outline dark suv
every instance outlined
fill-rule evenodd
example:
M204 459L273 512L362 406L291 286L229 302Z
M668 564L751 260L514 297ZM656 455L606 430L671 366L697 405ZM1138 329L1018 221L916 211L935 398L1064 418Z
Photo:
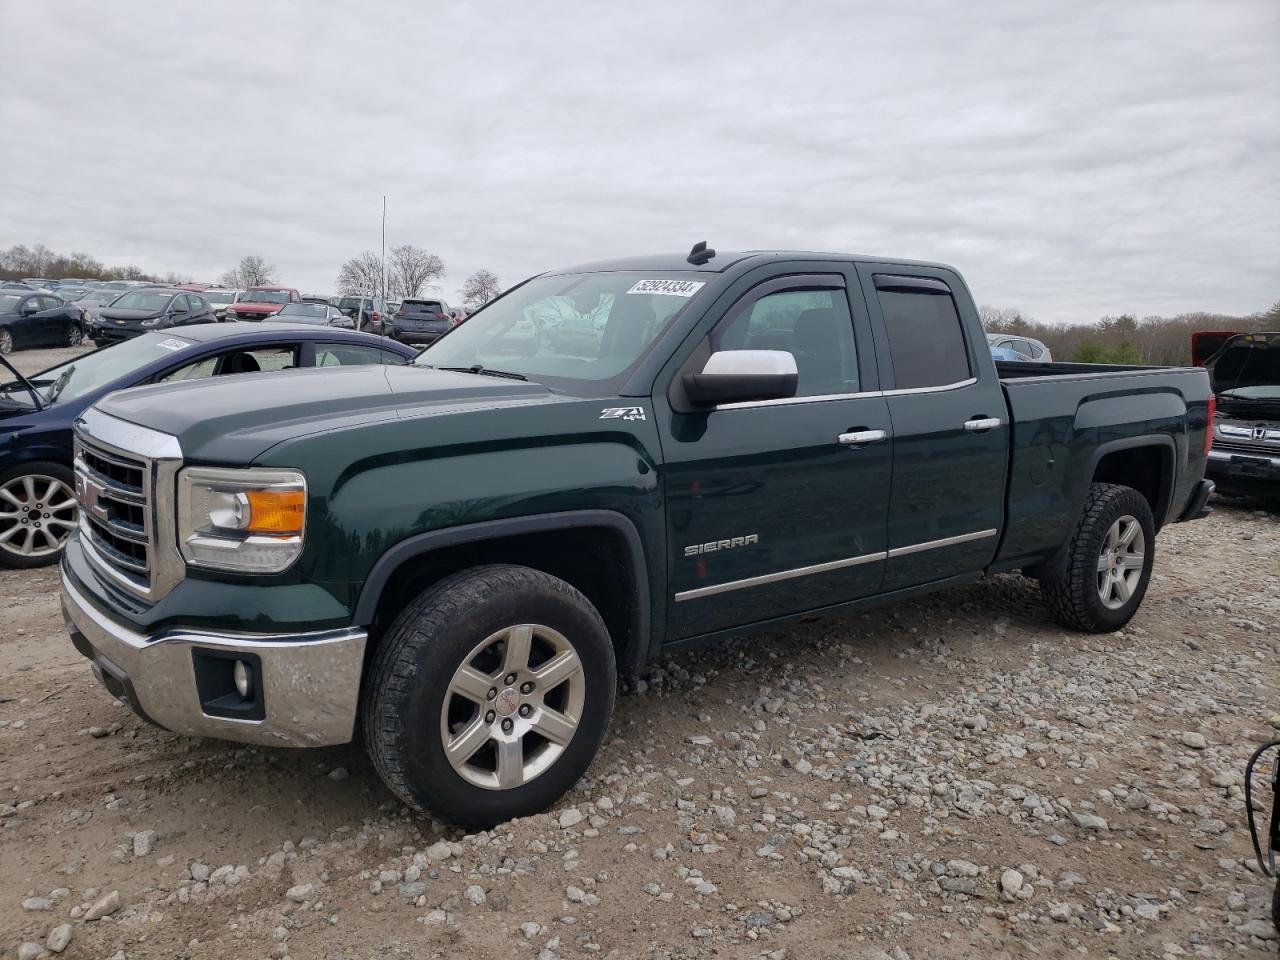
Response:
M100 311L96 322L86 331L96 345L104 346L120 342L151 331L173 327L216 322L214 313L205 297L198 293L177 289L155 288L143 288L127 292Z
M357 330L382 335L389 335L391 330L391 316L384 299L379 297L342 296L337 305L342 313L352 319Z
M393 317L390 337L405 344L430 344L449 331L456 323L448 305L442 299L405 299Z

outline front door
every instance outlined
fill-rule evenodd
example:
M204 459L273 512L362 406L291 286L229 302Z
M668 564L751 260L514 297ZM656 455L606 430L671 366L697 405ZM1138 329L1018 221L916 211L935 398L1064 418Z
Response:
M952 285L962 281L941 268L911 268L889 265L859 265L874 315L878 314L878 353L888 361L882 368L894 437L893 489L889 507L888 560L883 589L889 591L983 570L994 557L1003 520L1010 431L1005 398L991 362L976 362L987 346L976 315L961 317L959 305L970 301L952 296Z
M878 393L866 312L854 281L856 334L843 272L778 276L749 289L725 314L685 364L700 366L711 352L731 350L785 350L795 355L799 379L795 398L725 405L706 412L670 412L662 435L668 527L671 637L683 638L855 599L878 592L884 567L892 443L887 403Z

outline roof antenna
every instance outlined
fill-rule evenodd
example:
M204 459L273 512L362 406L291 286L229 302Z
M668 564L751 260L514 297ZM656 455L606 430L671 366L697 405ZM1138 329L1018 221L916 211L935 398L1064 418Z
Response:
M687 258L687 262L694 265L703 265L710 261L715 256L716 252L714 249L708 248L706 241L698 241L692 248Z

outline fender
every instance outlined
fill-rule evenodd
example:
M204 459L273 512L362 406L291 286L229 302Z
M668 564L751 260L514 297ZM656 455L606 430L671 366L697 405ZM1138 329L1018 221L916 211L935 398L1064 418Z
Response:
M620 675L633 676L649 658L654 647L654 639L651 633L651 597L644 549L639 533L633 522L623 514L608 510L578 510L500 519L456 526L414 535L392 546L375 563L361 589L352 620L353 625L367 626L372 623L380 597L393 572L406 561L443 548L524 534L550 532L572 528L603 528L620 535L626 549L629 569L623 572L629 577L636 601L631 611L631 629L634 640L627 651L627 660L618 664Z
M1168 470L1158 503L1152 505L1152 512L1157 531L1162 527L1170 507L1176 481L1177 461L1177 450L1174 438L1166 434L1151 434L1109 441L1098 446L1092 453L1082 477L1075 491L1074 502L1078 505L1083 503L1099 463L1108 454L1116 451L1144 447L1155 447L1168 451L1167 464ZM1051 570L1059 568L1065 563L1070 536L1068 532L1068 537L1048 560L1038 566ZM996 572L1001 568L997 566L987 572Z

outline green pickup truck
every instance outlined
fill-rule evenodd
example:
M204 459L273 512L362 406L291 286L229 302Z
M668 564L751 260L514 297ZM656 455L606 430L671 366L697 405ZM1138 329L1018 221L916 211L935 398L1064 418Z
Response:
M61 565L68 632L107 689L145 718L172 731L269 745L320 746L363 738L382 778L406 804L447 822L476 827L547 809L585 772L605 733L619 683L668 651L807 615L899 599L1015 569L1040 580L1048 612L1074 630L1115 631L1135 614L1149 582L1159 527L1206 514L1209 384L1205 370L992 361L971 295L957 271L939 264L812 253L719 253L697 246L690 255L635 258L546 273L513 288L404 365L264 373L250 385L215 380L138 388L106 397L77 421L76 478L81 520Z

